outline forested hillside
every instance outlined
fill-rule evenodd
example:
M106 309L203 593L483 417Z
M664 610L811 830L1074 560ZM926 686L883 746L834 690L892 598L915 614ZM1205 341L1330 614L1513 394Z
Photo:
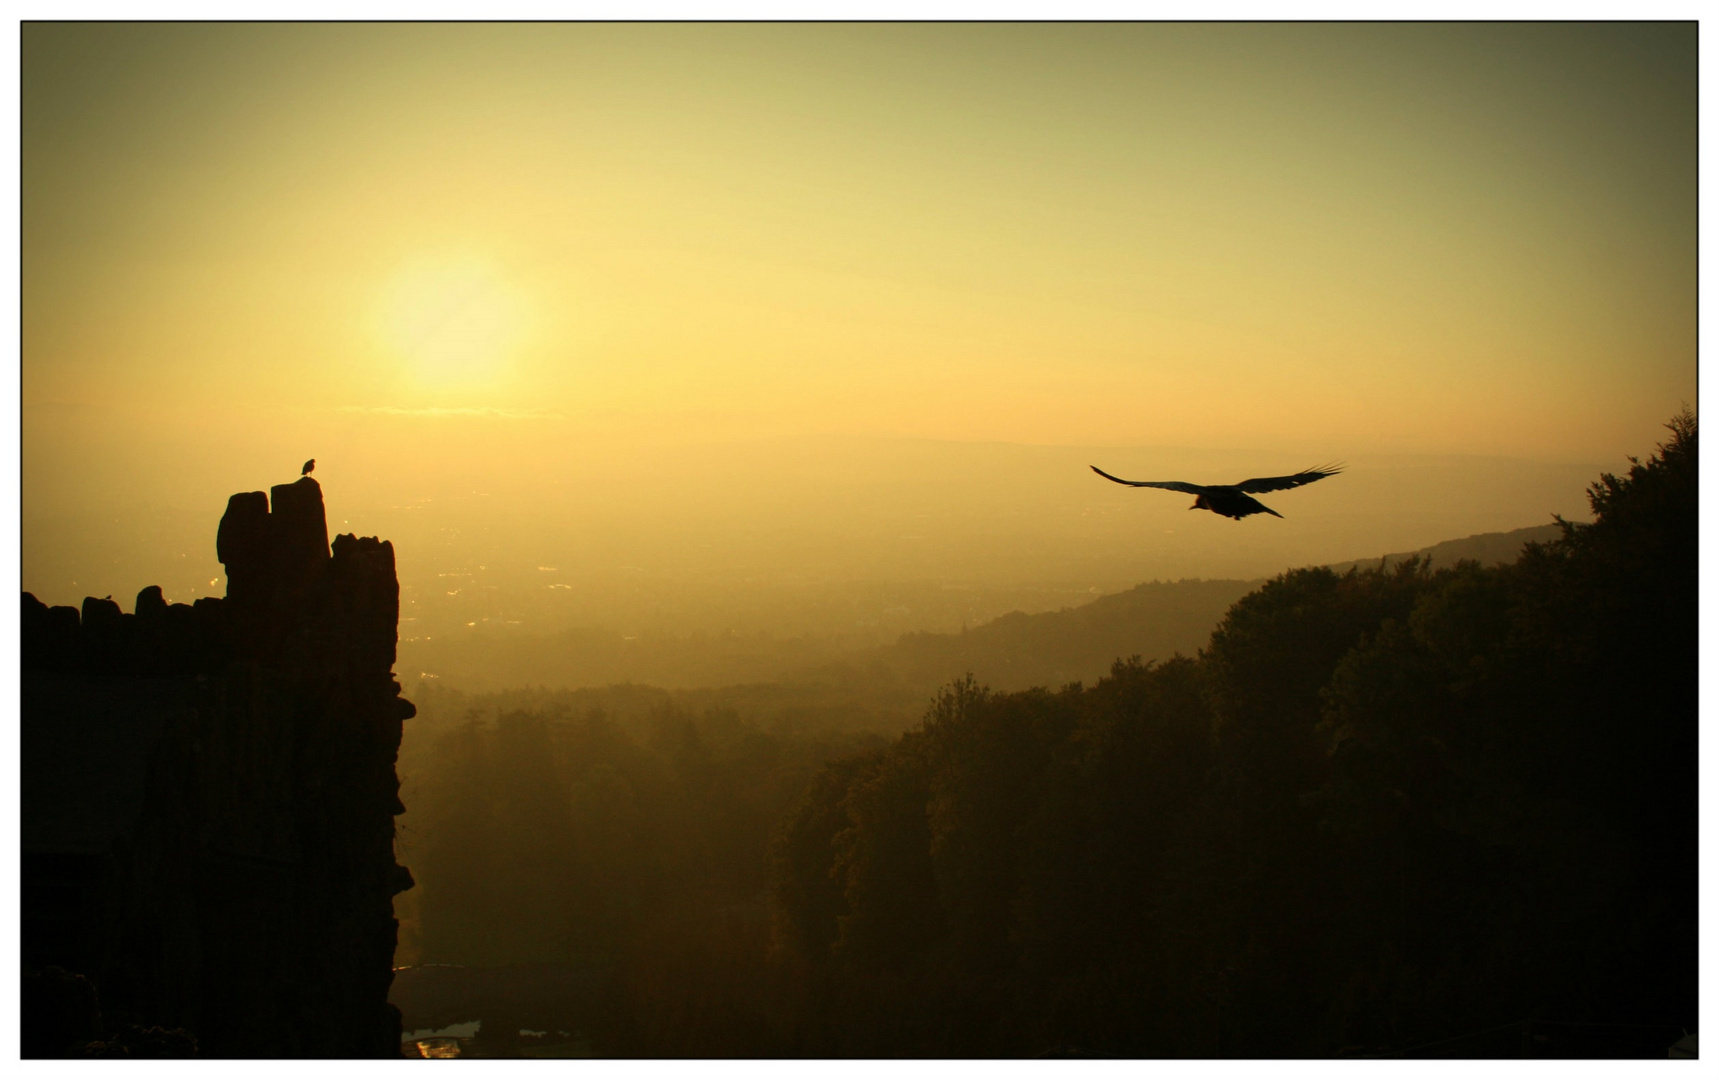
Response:
M781 834L775 892L780 946L804 968L803 1046L827 1054L988 1055L1070 1050L1135 1056L1276 1056L1399 1051L1527 1020L1661 1033L1696 1022L1696 429L1686 414L1655 458L1592 486L1593 525L1573 525L1511 566L1430 570L1418 560L1379 571L1299 570L1279 577L1235 604L1198 660L1120 664L1095 687L995 695L969 682L951 687L919 729L877 753L829 767Z
M402 757L405 856L420 884L403 898L402 962L560 965L593 988L552 1023L587 1033L597 1053L662 1056L1091 1054L1145 1056L1514 1055L1529 1038L1535 1053L1633 1054L1696 1021L1696 429L1685 415L1655 457L1592 485L1593 524L1568 524L1509 566L1410 559L1380 568L1292 570L1239 597L1195 656L1120 659L1091 686L1028 673L1062 670L1045 630L1103 623L1169 588L1211 604L1226 582L1151 586L1069 612L1005 620L964 636L1049 686L1004 692L971 678L944 687L919 725L896 738L888 723L924 699L881 663L870 705L825 683L672 692L641 687L422 698L418 744Z

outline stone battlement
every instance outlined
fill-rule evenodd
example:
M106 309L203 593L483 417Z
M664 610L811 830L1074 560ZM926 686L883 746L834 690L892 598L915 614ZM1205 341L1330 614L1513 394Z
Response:
M96 988L105 1024L184 1029L212 1056L398 1056L398 1015L387 1003L396 930L391 898L412 880L393 858L394 816L401 812L395 764L404 721L416 713L393 677L398 616L398 586L391 543L343 534L329 544L320 486L307 476L294 483L232 496L216 533L217 554L228 572L227 596L168 605L157 586L143 589L129 614L111 599L85 598L81 610L23 596L23 948L26 967L58 966L87 977Z

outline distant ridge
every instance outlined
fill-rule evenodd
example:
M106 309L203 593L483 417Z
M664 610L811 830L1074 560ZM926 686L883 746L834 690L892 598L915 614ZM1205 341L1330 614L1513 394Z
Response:
M528 686L574 689L633 683L675 690L766 685L837 688L896 701L922 697L969 672L995 690L1008 691L1078 682L1089 684L1106 675L1115 659L1136 655L1161 662L1178 653L1191 657L1203 648L1232 604L1267 581L1260 579L1192 579L1147 582L1073 606L1030 614L1018 610L973 624L958 632L919 631L902 634L894 642L850 648L837 638L777 637L765 634L648 635L632 640L610 630L583 628L550 635L484 636L461 642L402 647L402 662L419 665L463 691L498 690ZM1337 573L1399 563L1414 555L1430 556L1436 569L1466 558L1490 565L1515 561L1525 543L1558 538L1556 524L1449 540L1423 549L1329 565Z
M1192 656L1205 646L1211 633L1235 601L1264 584L1265 580L1191 580L1145 583L1080 606L1030 615L1014 612L955 634L930 632L904 634L896 643L850 657L845 664L876 676L886 674L920 690L945 684L967 672L994 689L1009 691L1040 685L1056 687L1072 681L1092 682L1107 673L1114 659L1135 655L1162 661L1177 653ZM1488 566L1514 562L1526 543L1555 540L1562 534L1558 525L1550 524L1442 542L1419 550L1329 565L1337 573L1398 564L1413 556L1429 556L1435 570L1469 559Z
M1011 690L1094 681L1108 673L1114 659L1135 655L1162 662L1177 653L1191 656L1203 647L1228 608L1264 580L1185 580L1174 582L1151 582L1077 606L1039 614L1010 613L958 633L921 632L903 635L897 642L847 659L846 664L875 676L885 673L927 693L968 672L995 690Z
M1509 531L1477 534L1461 539L1445 541L1413 552L1394 553L1372 558L1328 565L1331 570L1342 573L1358 566L1365 569L1398 564L1411 557L1430 556L1433 570L1449 567L1462 560L1470 560L1489 566L1514 563L1527 543L1544 543L1561 538L1561 527L1554 523Z

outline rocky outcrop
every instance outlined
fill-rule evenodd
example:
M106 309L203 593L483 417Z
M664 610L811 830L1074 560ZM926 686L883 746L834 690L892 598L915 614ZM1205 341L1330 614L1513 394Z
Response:
M217 533L217 554L228 572L227 596L167 604L158 587L143 589L129 615L110 599L86 598L81 609L48 606L25 593L23 637L23 947L26 968L58 966L92 981L108 1026L177 1029L193 1034L204 1056L397 1057L400 1016L387 1002L396 932L391 897L412 883L393 858L394 816L401 812L395 764L403 722L415 713L393 678L399 591L391 543L344 534L329 544L320 486L307 476L292 484L232 496Z

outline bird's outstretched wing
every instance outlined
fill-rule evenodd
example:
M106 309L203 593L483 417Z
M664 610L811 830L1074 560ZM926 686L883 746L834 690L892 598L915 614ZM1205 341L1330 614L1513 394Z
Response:
M1208 489L1201 486L1178 481L1160 482L1145 482L1124 480L1111 475L1094 466L1089 466L1098 474L1114 482L1130 486L1157 488L1198 495L1206 494Z
M1287 476L1246 479L1235 486L1237 490L1249 494L1268 492L1295 488L1342 472L1341 464L1334 463Z

